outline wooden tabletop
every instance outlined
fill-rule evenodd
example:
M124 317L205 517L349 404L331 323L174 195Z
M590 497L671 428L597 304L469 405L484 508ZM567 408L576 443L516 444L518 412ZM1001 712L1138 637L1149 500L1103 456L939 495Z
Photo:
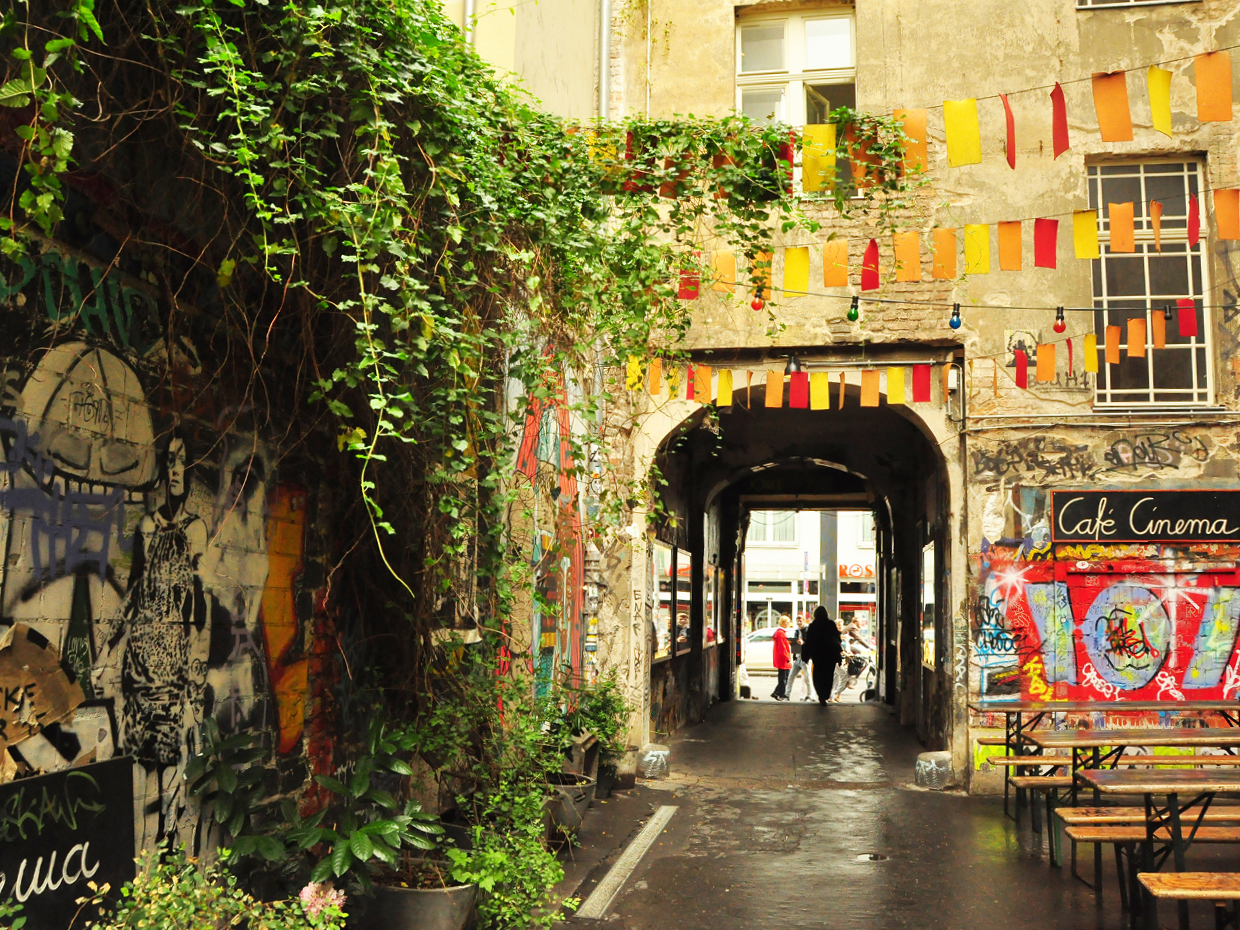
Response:
M1024 734L1027 741L1042 748L1055 750L1126 746L1215 746L1240 746L1240 728L1225 727L1207 728L1191 728L1125 728L1103 729L1033 730Z
M1105 794L1165 794L1185 792L1240 792L1240 773L1232 771L1215 769L1138 770L1088 769L1079 772L1078 777L1083 783Z
M1082 700L1060 701L1022 701L976 700L968 703L969 710L979 713L1026 713L1031 714L1061 712L1101 712L1105 713L1140 712L1193 712L1226 711L1240 712L1240 702L1212 700L1164 701L1104 701Z

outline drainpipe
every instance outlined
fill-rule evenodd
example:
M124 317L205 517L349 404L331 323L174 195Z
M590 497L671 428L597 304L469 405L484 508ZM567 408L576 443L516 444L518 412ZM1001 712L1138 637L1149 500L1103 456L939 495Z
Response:
M464 0L464 10L463 23L466 43L471 46L475 44L475 8L476 0Z
M610 111L610 80L611 34L611 0L600 0L599 72L598 85L599 89L598 108L598 116L600 120L609 119Z

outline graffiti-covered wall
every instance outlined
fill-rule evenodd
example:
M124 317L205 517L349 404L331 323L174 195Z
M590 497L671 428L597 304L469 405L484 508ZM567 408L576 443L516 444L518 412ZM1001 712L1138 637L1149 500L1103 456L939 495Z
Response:
M242 379L221 377L219 323L178 304L176 313L130 260L131 274L56 245L14 260L0 259L3 393L0 397L0 731L0 782L122 756L134 760L135 841L140 848L165 837L201 850L211 842L181 775L200 742L204 721L213 717L225 733L252 728L272 734L273 750L286 755L300 751L308 694L307 651L314 593L307 572L314 501L303 470L285 480L271 410L257 408Z

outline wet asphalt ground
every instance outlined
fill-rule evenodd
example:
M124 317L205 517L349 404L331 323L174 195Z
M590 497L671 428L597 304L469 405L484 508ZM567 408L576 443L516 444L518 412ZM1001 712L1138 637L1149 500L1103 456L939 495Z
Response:
M1112 851L1106 849L1101 904L1089 887L1072 877L1068 867L1049 868L1044 838L1031 833L1027 816L1019 829L1002 814L1002 799L921 790L913 786L915 760L922 747L884 705L736 701L714 706L703 724L684 728L671 738L671 778L647 782L622 803L646 816L662 804L678 805L678 811L617 896L603 921L572 919L568 926L599 926L627 930L1001 930L1012 928L1116 930L1130 925L1120 907ZM1240 848L1215 846L1189 850L1189 868L1240 872ZM620 846L592 871L577 893L584 898L616 857ZM1194 928L1214 927L1209 905L1193 905ZM1092 847L1081 847L1081 874L1092 877ZM1162 905L1159 926L1175 926L1175 908Z

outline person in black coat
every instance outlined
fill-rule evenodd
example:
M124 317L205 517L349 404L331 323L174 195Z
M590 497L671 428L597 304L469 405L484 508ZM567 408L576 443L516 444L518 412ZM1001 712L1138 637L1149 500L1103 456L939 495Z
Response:
M802 643L802 658L806 661L812 661L813 680L820 704L825 704L832 693L835 671L842 658L842 638L838 627L830 617L825 607L820 605L816 608L813 621L805 631Z

